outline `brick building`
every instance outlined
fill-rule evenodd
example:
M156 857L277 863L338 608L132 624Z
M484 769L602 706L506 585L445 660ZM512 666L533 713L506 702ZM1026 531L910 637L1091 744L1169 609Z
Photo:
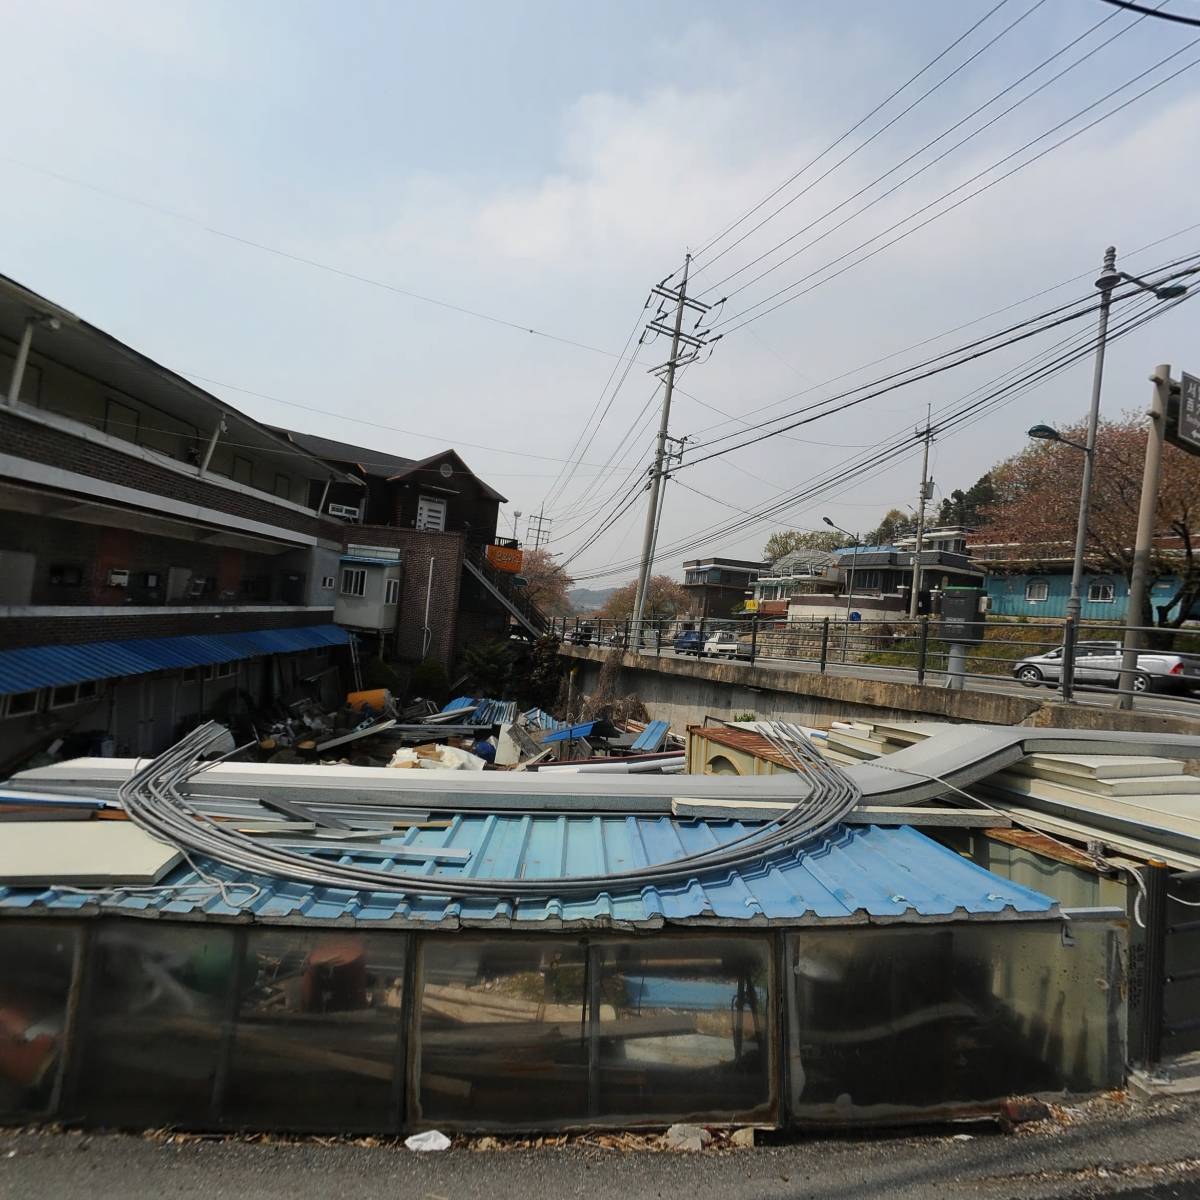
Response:
M159 749L200 716L255 706L293 693L299 680L322 670L347 635L332 623L343 523L322 513L324 493L334 486L363 489L362 479L337 469L42 296L0 276L0 767L59 738L100 741L139 755Z
M345 522L335 618L337 623L368 637L382 657L412 664L430 655L449 669L472 639L505 637L511 627L534 636L545 626L544 618L522 597L514 542L496 537L500 506L506 498L476 475L457 452L448 449L417 461L297 431L277 429L278 434L360 483L342 480L329 487L324 510Z

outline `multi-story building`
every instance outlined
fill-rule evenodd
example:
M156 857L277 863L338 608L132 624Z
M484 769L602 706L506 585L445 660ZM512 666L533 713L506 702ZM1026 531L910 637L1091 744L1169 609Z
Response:
M506 498L476 475L456 452L449 449L416 461L309 434L280 429L276 432L349 478L332 485L324 497L324 510L344 522L335 620L365 637L382 657L410 664L431 656L449 668L472 639L505 637L511 625L535 637L546 625L545 619L523 596L520 584L521 553L513 541L497 537L499 507Z
M62 738L81 749L102 742L139 755L160 749L202 715L223 715L293 698L330 664L333 648L349 640L333 623L343 523L322 513L326 492L334 486L363 489L361 479L335 468L69 311L13 281L0 277L0 766Z
M764 562L711 557L684 562L684 587L691 595L690 616L696 619L729 617L736 610L741 611L751 594L753 585L761 572L770 566Z

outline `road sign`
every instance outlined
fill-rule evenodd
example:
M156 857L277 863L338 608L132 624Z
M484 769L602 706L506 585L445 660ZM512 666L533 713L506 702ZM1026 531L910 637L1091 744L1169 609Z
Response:
M849 617L850 622L854 623L861 622L862 618L861 612L856 610L850 612Z
M1192 454L1200 455L1200 379L1183 372L1178 398L1173 396L1167 423L1166 437L1171 443Z

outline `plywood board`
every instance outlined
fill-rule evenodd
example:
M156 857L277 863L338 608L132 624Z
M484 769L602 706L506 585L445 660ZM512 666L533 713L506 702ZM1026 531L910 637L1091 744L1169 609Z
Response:
M13 887L54 885L101 886L112 884L148 884L155 883L183 858L179 849L156 840L132 822L88 822L7 822L0 838L0 883Z

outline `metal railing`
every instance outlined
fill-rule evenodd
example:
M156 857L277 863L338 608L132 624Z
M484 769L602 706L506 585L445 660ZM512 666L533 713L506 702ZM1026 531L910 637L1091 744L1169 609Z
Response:
M1161 711L1178 706L1182 714L1200 716L1200 626L1172 630L1155 627L1130 627L1094 621L1033 621L993 618L986 620L983 642L965 646L965 663L952 662L951 644L942 637L939 618L849 621L835 617L788 620L743 617L723 619L644 621L637 651L659 657L681 655L811 670L821 673L879 677L901 682L1020 694L1042 688L1052 689L1061 703L1117 703L1120 697L1140 708L1152 703ZM619 647L632 650L630 624L626 619L554 618L549 630L568 644ZM1127 631L1137 635L1139 663L1130 688L1120 686L1120 646L1108 646L1102 655L1091 643L1123 643ZM1146 655L1182 655L1182 667L1172 674Z

